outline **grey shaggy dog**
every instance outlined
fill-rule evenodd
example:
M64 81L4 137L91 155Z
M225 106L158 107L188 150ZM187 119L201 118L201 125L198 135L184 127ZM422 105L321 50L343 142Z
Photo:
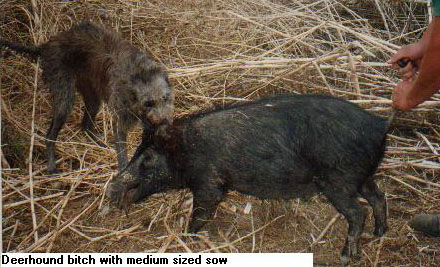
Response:
M74 26L70 29L54 36L47 42L39 46L26 46L5 41L0 39L0 45L35 59L41 57L44 83L49 87L53 101L53 108L52 121L46 137L46 146L48 161L48 173L56 173L55 144L58 134L72 109L74 101L74 86L81 94L85 104L85 109L82 124L84 130L99 143L93 123L102 101L106 102L112 112L116 126L114 131L116 138L116 149L118 156L118 166L120 170L126 166L128 161L126 147L127 131L140 119L143 123L144 133L155 131L164 133L167 126L171 124L173 119L174 94L166 73L159 65L150 59L142 52L114 32L90 23L83 23Z

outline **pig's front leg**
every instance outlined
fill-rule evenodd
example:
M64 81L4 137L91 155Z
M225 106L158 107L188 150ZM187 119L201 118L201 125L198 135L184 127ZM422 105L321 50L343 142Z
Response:
M209 221L210 221L218 205L224 197L224 191L218 188L202 188L205 186L200 186L199 190L193 191L193 209L192 218L189 226L188 233L196 233Z

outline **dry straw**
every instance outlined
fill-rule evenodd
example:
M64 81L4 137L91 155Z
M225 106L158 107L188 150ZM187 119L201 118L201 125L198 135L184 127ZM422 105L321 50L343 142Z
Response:
M427 5L422 1L389 0L385 1L328 0L312 1L223 0L213 1L88 1L18 0L2 2L0 17L0 36L8 40L33 44L46 41L49 37L79 21L90 20L114 29L167 68L176 92L176 118L237 101L250 101L264 96L291 93L330 94L347 99L383 116L388 116L392 88L399 80L397 74L384 63L400 46L420 38L428 22ZM208 227L211 235L198 238L184 237L180 234L187 226L192 207L191 196L186 190L157 195L135 206L127 216L103 199L104 187L116 169L116 156L111 143L112 124L106 110L101 111L96 123L109 147L101 148L89 140L80 129L82 103L78 100L73 113L58 138L57 165L63 172L54 178L45 176L44 136L49 125L51 108L47 89L42 82L38 66L16 54L3 59L1 67L2 153L3 251L40 252L261 252L313 252L316 263L337 264L347 224L324 199L318 196L306 201L279 202L258 200L232 192L217 211L215 219ZM361 241L362 259L353 266L434 266L439 263L440 247L438 240L413 232L407 223L415 213L440 213L440 129L439 118L440 96L436 96L410 113L400 114L389 136L387 155L377 174L380 186L387 193L390 230L383 239L371 236L373 220L370 212L366 224L366 232ZM140 129L128 138L131 152L139 141ZM244 213L246 202L251 209Z

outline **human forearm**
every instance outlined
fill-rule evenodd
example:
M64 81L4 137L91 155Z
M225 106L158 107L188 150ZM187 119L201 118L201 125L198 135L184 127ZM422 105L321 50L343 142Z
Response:
M423 52L425 52L427 48L433 32L434 22L436 17L434 17L434 19L428 26L425 32L424 32L422 37L419 42L422 47Z
M430 33L425 33L424 38L426 37L426 51L420 66L419 67L419 74L407 96L408 103L415 106L430 98L437 91L440 86L440 17L435 17L428 29Z

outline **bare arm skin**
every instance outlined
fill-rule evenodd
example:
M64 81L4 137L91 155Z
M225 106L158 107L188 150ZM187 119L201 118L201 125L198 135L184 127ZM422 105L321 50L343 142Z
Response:
M435 17L420 41L411 45L403 47L390 59L389 63L395 65L399 59L405 58L412 60L406 67L401 70L403 81L396 86L393 93L393 108L404 111L408 111L430 98L433 94L437 92L440 85L440 17ZM419 68L419 76L414 75Z
M401 73L404 80L408 80L414 76L421 63L421 61L426 51L429 41L431 37L433 28L433 24L431 23L423 35L420 41L404 46L396 52L396 54L392 56L392 58L386 62L392 65ZM402 59L408 60L410 62L403 68L399 67L397 62Z

